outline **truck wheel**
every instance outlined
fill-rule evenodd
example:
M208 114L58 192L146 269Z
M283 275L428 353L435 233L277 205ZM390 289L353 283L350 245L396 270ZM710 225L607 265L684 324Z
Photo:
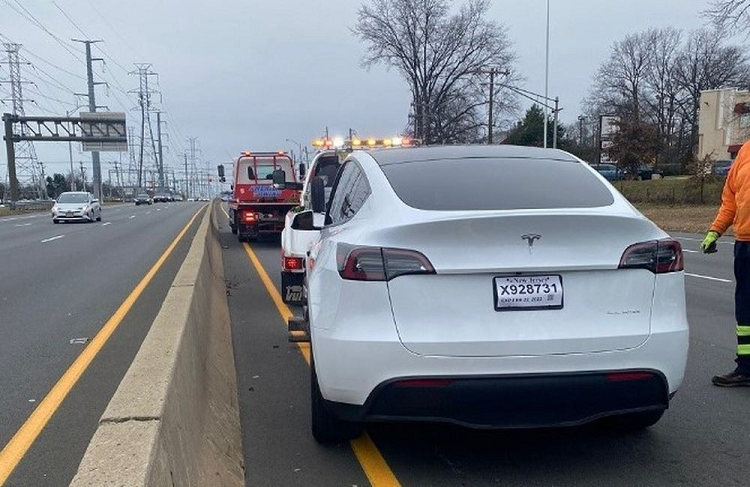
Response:
M311 364L311 399L312 421L312 434L316 441L320 443L336 443L351 440L360 436L363 430L362 423L344 421L340 420L329 411L319 388L315 368L314 359Z

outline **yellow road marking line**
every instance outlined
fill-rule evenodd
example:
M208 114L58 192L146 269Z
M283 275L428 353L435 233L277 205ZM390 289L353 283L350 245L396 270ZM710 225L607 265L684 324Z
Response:
M133 290L90 342L74 361L5 446L0 453L0 487L4 484L57 410L88 367L104 346L154 277L195 220L198 215L205 207L205 205L196 212Z
M358 438L350 441L351 448L363 469L365 474L373 487L396 487L401 485L398 480L367 432L365 432ZM246 243L242 243L245 251L281 315L285 322L294 315L283 301L279 292L251 247ZM297 342L297 347L309 366L310 364L310 344Z

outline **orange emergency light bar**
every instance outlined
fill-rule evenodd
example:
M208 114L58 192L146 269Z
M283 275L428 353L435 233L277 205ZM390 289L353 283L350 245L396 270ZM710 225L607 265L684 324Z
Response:
M396 136L397 137L379 139L373 138L361 139L357 138L353 138L349 140L337 139L316 139L312 141L312 146L321 149L352 149L364 147L370 148L385 147L409 147L419 145L418 141L404 137Z

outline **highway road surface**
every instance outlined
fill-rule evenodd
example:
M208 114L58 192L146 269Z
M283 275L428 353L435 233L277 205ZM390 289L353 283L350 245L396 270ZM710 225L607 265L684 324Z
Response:
M710 384L711 375L732 370L736 344L733 306L732 241L723 239L718 254L707 256L697 252L701 235L676 235L685 247L687 295L691 328L690 357L685 381L664 418L652 429L634 433L620 433L598 427L540 431L481 432L446 426L390 424L369 424L367 435L348 444L326 447L315 444L310 432L308 348L287 343L284 316L293 311L273 299L279 287L279 244L276 240L240 245L224 221L222 230L226 275L231 287L230 302L248 485L321 485L490 486L706 486L748 486L750 471L747 460L750 449L750 389L719 389Z
M188 223L204 204L184 202L149 206L122 205L102 208L102 223L73 223L54 225L48 214L0 218L0 449L0 486L4 467L17 463L5 486L65 486L71 481L101 415L138 349L185 255L199 222ZM98 352L88 366L77 370L71 366L87 345L102 330L112 332L103 347L89 347L88 352ZM184 228L182 236L151 278L143 279ZM139 293L135 291L139 284L147 284Z

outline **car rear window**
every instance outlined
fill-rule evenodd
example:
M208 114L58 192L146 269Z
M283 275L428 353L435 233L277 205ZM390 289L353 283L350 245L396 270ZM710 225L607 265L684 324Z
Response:
M380 166L394 190L403 202L414 208L427 210L448 211L585 208L613 205L614 199L609 189L582 164L577 162L545 159L501 158L472 158L468 159L445 159L399 163Z

